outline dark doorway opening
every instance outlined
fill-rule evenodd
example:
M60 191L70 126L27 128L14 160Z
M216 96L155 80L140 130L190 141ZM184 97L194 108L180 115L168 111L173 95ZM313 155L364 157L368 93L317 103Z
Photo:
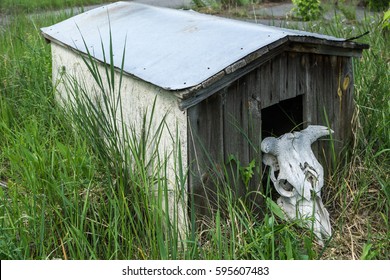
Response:
M261 110L262 126L262 139L270 136L277 137L289 132L303 129L303 108L302 95L297 96L297 97L285 100L278 103L269 107L265 108Z

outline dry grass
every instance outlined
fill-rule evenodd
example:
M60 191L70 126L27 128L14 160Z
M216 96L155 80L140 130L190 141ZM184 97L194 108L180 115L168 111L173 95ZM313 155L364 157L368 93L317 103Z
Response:
M105 151L109 150L103 145L99 153L91 149L91 142L81 134L75 134L66 117L55 105L51 83L50 50L40 35L38 27L48 25L63 20L63 16L33 18L20 16L10 23L9 28L0 33L0 69L0 185L8 185L0 187L0 258L5 259L51 259L55 258L82 259L161 259L165 258L208 259L228 258L237 259L390 259L389 212L390 128L389 77L389 40L384 38L382 31L371 22L361 24L354 29L337 22L318 24L319 29L311 31L345 37L355 36L371 29L371 34L364 39L372 47L363 53L363 59L355 62L355 99L357 106L354 146L344 163L340 162L338 169L331 174L324 189L324 201L330 213L334 236L324 250L317 245L310 231L279 219L278 211L268 198L263 219L259 220L251 212L236 201L226 199L226 219L218 215L207 223L205 230L199 233L189 232L185 253L173 245L171 235L165 236L162 220L164 216L158 211L153 213L144 207L150 199L148 195L134 190L128 191L130 186L154 187L155 180L147 176L142 159L131 174L113 170L110 159L102 160ZM135 150L144 150L133 143ZM85 123L81 116L80 123Z
M345 168L349 168L346 175L336 173L330 180L327 185L326 196L324 200L328 202L330 214L334 231L333 237L329 245L329 249L324 252L323 259L350 259L375 258L375 256L385 256L389 257L390 247L388 216L389 207L388 202L384 196L382 187L379 183L372 166L367 166L367 161L362 160L359 156L355 155ZM385 182L389 182L389 174L382 173ZM369 246L371 251L371 255L363 250ZM383 172L383 170L377 170L377 172ZM371 174L370 178L366 174Z

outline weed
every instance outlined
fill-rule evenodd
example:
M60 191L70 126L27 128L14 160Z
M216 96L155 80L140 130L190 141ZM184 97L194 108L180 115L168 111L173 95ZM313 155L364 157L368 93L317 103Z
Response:
M311 20L318 19L321 13L320 4L321 4L320 0L294 0L292 1L294 5L293 11L296 12L299 17L306 21Z
M195 227L196 217L191 215L187 234L178 239L177 217L168 215L166 198L169 189L166 180L168 154L159 155L150 143L158 143L165 127L163 121L153 130L150 125L153 106L147 111L137 127L125 128L112 119L121 116L119 93L120 76L112 76L112 69L108 66L94 72L96 62L85 56L85 62L95 75L95 88L105 91L107 99L100 99L99 108L86 88L74 82L68 85L76 106L65 111L58 106L51 78L50 48L41 37L38 26L46 26L62 20L71 14L22 15L14 16L0 36L0 258L6 259L253 259L390 259L389 215L390 123L389 82L389 42L382 34L381 18L367 18L357 26L325 21L316 25L307 25L308 30L340 37L355 37L370 29L370 35L358 39L370 44L370 49L364 52L362 59L354 61L356 112L354 122L355 145L346 155L348 160L337 165L334 172L327 178L324 202L330 213L335 234L322 250L317 246L310 231L300 228L297 222L284 222L282 212L272 199L270 182L265 183L263 196L265 203L261 217L253 212L245 197L235 199L232 182L217 179L219 210L209 217L198 232ZM180 149L174 149L176 184L181 194L186 183L186 175ZM238 170L238 177L247 182L255 171L248 165ZM225 178L226 169L220 168L214 172L222 172L219 178Z

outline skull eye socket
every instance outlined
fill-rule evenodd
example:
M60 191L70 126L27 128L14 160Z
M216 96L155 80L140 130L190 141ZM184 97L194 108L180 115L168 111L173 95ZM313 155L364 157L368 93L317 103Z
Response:
M285 179L281 179L280 181L279 179L279 184L283 189L287 191L291 191L293 190L293 186Z

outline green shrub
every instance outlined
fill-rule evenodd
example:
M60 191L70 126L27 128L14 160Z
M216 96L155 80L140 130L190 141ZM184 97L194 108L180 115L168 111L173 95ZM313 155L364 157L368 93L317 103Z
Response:
M369 9L376 11L382 11L387 9L388 7L389 9L390 1L390 0L365 0L364 3Z
M321 4L320 0L292 0L292 1L294 5L293 11L297 13L297 15L303 19L305 21L318 19L321 13L320 4Z

